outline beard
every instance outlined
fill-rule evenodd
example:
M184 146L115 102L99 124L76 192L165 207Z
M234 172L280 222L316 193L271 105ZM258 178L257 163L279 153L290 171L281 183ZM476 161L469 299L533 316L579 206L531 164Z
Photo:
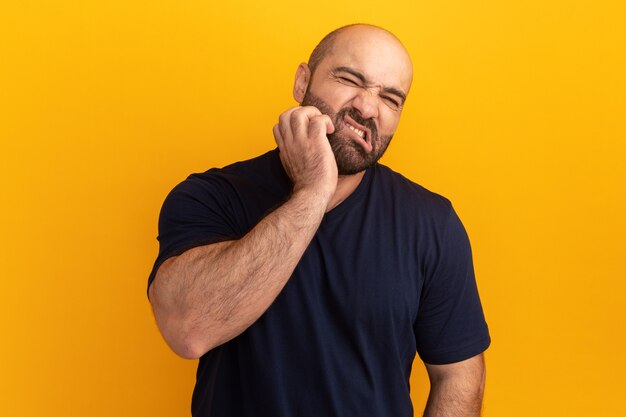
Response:
M319 109L321 113L329 116L334 124L335 130L333 134L327 134L328 139L335 157L339 175L353 175L372 167L382 156L385 152L393 136L394 135L379 136L377 127L372 119L366 119L362 118L358 110L352 107L344 107L335 113L331 107L319 97L307 90L301 104L303 106L313 106ZM358 123L368 128L371 133L371 141L372 149L369 153L364 150L362 146L349 136L342 134L343 129L347 128L344 118L347 115Z

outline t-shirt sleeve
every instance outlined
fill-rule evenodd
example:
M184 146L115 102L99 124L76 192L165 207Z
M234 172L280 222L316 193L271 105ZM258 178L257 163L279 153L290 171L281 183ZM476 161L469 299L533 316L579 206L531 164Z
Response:
M424 270L425 275L420 300L420 305L414 328L417 351L422 360L429 364L444 364L462 361L483 352L490 344L490 337L480 300L476 283L469 240L463 225L450 205L449 214L440 232L436 232Z
M192 176L176 186L167 196L161 209L158 226L159 253L153 267L148 280L148 289L157 271L161 264L170 257L176 256L194 247L239 238L238 228L233 216L233 204L232 189L225 183L216 178L208 178L200 179Z

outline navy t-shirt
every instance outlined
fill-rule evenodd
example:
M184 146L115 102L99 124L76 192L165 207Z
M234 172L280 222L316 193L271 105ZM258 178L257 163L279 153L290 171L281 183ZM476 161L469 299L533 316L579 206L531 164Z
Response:
M448 200L423 188L379 163L367 171L357 189L338 206L324 216L318 230L288 282L268 310L241 335L213 349L200 358L192 401L192 414L196 417L407 417L414 415L409 393L409 376L416 351L427 364L443 364L461 361L483 352L489 345L490 340L475 282L469 242L465 230ZM251 160L193 175L173 189L164 202L159 221L160 251L149 279L150 284L161 262L193 247L242 237L268 213L289 197L291 184L280 163L278 151L274 150Z

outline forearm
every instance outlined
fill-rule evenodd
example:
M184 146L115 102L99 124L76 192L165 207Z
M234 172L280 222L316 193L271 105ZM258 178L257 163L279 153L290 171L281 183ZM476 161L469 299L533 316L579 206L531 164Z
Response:
M163 264L150 288L150 296L157 322L166 340L175 352L184 357L192 358L200 356L210 349L231 339L242 332L261 316L278 295L292 273L316 231L324 214L327 199L308 191L293 193L290 199L264 218L247 234L239 240L225 242L194 248Z
M482 354L464 361L448 365L426 365L431 383L431 388L426 407L423 417L479 417L481 411L485 382L485 368Z
M465 392L461 391L453 384L443 384L436 388L431 388L424 414L424 417L479 417L482 404L482 393L476 392Z

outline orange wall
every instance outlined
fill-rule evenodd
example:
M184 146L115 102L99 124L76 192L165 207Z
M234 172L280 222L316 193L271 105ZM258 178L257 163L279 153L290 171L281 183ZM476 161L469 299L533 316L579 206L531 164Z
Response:
M1 259L0 320L1 342L0 416L187 416L196 363L171 354L159 335L145 295L146 279L157 250L156 231L158 211L166 192L189 173L252 156L273 147L271 128L280 112L294 104L290 92L294 71L324 33L350 22L372 22L389 28L404 40L415 61L415 80L402 122L384 162L418 182L452 199L472 239L479 286L494 342L487 356L489 371L484 416L625 416L626 282L626 167L626 7L621 0L440 1L351 1L214 3L207 1L23 1L0 5ZM423 407L426 383L422 366L417 364L413 385L417 410Z

